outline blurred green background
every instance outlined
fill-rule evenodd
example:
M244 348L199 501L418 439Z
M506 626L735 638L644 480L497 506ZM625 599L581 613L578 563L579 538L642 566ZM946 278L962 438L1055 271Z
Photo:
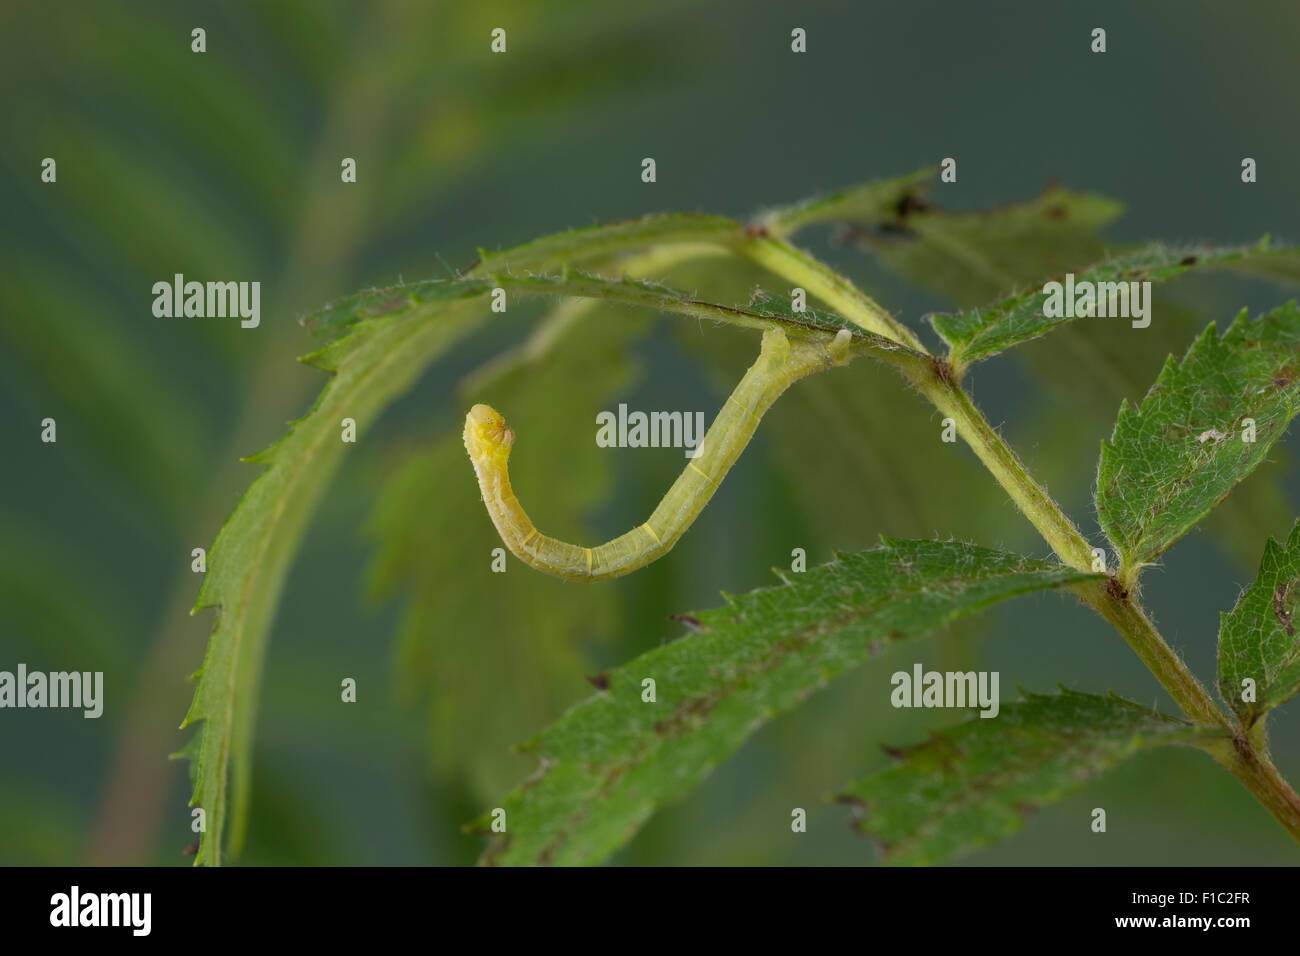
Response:
M547 2L8 3L0 11L4 274L0 332L0 668L104 670L107 707L98 721L67 710L0 712L0 863L189 863L188 791L175 751L212 616L188 616L199 586L189 552L209 546L255 469L236 460L267 445L306 410L325 377L293 361L313 344L295 320L354 288L449 274L476 254L561 229L663 210L737 214L958 157L959 182L935 189L942 206L966 210L1033 196L1051 179L1123 200L1128 214L1105 232L1110 241L1296 239L1300 7L1288 2L1009 3ZM514 562L505 578L487 572L493 535L457 435L469 401L492 401L520 432L513 476L539 525L557 534L602 541L643 517L681 467L680 451L594 448L594 413L614 407L714 410L757 348L754 335L622 310L598 308L552 356L465 391L462 378L527 334L541 307L513 309L438 363L354 447L302 544L271 637L258 718L247 864L471 863L480 844L458 828L534 769L508 751L590 692L583 678L680 633L668 614L716 604L718 593L766 585L796 546L818 562L889 536L957 536L1043 556L1047 550L963 447L939 445L937 416L893 376L865 363L799 386L780 403L707 511L669 558L614 584L586 587L550 580ZM878 745L913 742L958 715L889 708L889 673L912 665L999 670L1004 695L1065 685L1173 707L1119 637L1070 598L1050 595L1020 600L853 673L759 733L688 800L656 816L614 861L666 864L860 864L875 857L828 794L886 761ZM1097 338L1085 360L1052 337L976 368L969 383L978 402L1090 535L1096 454L1122 397L1136 398L1201 325L1283 302L1292 288L1197 274L1157 291L1157 321L1141 340ZM1016 838L965 861L986 864L1295 863L1296 848L1239 784L1196 751L1173 749L1130 764L1037 816ZM1266 534L1284 535L1300 509L1293 436L1210 523L1177 545L1145 579L1147 601L1164 633L1203 678L1212 678L1218 615L1253 578ZM262 327L243 331L235 320L154 319L151 285L179 271L190 278L262 281ZM798 241L851 274L908 324L955 302L814 229ZM668 277L713 299L745 298L756 274L713 260ZM1277 764L1300 780L1300 705L1271 721ZM1089 832L1091 807L1108 808L1109 834ZM1108 29L1109 53L1088 52L1091 27ZM488 53L489 30L507 28L508 54ZM789 832L792 806L809 809L809 833ZM343 676L358 679L359 703L338 702ZM1259 160L1259 183L1239 183L1244 155ZM807 29L808 54L789 52L791 27ZM357 159L358 183L339 182L341 158ZM58 160L58 184L39 182L44 156ZM58 444L38 440L45 416L58 420ZM658 182L639 181L643 156L656 157ZM207 29L207 53L189 52L193 27Z

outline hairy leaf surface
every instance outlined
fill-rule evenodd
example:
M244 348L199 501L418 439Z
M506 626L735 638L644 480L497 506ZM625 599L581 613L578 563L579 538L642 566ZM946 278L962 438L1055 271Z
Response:
M682 617L692 632L605 675L603 692L574 708L524 748L542 761L538 773L504 799L508 831L495 835L484 859L489 862L579 864L599 862L629 839L657 808L685 795L769 718L791 709L825 683L893 643L928 633L948 622L1012 596L1092 578L1066 567L956 542L886 540L875 549L846 556L797 576L792 583L729 598L723 607ZM645 701L649 679L654 681L654 702ZM491 816L478 821L486 833Z
M1138 407L1122 402L1111 440L1102 443L1096 498L1100 524L1120 554L1122 573L1131 578L1207 515L1249 473L1265 459L1271 446L1282 436L1300 404L1300 311L1292 301L1251 322L1243 312L1221 338L1212 323L1195 342L1181 363L1169 358L1159 377Z
M1283 704L1300 692L1300 524L1298 520L1285 544L1281 545L1271 538L1267 539L1256 582L1239 598L1231 611L1222 615L1219 639L1219 688L1221 695L1248 728L1269 710ZM1244 679L1254 681L1253 701L1243 700Z
M1050 316L1043 314L1049 296L1039 287L986 308L945 315L932 315L931 322L951 347L951 361L960 367L987 358L1074 321L1077 316L1062 314ZM1244 247L1171 247L1161 244L1148 246L1079 270L1074 276L1075 288L1085 283L1116 283L1115 302L1127 302L1131 311L1128 283L1149 281L1154 284L1177 276L1194 267L1219 266L1256 257L1279 261L1297 258L1300 248L1271 249L1266 238L1256 245ZM1094 317L1089 321L1110 323L1116 336L1146 334L1146 329L1132 329L1127 319ZM1145 318L1159 322L1159 309L1152 309ZM1055 281L1065 281L1062 274Z

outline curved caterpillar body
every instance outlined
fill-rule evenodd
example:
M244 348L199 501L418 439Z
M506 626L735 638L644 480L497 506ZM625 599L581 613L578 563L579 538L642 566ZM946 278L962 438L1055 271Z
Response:
M645 566L669 551L707 504L711 496L752 437L763 414L790 385L813 372L846 362L851 336L849 331L791 342L779 327L765 330L758 360L750 367L709 428L696 458L689 462L647 521L607 543L592 547L578 546L539 533L512 490L507 464L515 436L501 415L488 405L476 404L466 416L464 444L473 463L487 510L505 545L522 561L539 570L567 580L599 581L626 574Z

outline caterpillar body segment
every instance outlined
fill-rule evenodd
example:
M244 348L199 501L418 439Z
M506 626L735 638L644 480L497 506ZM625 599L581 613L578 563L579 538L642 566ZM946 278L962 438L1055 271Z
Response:
M464 444L476 472L486 509L504 543L520 560L537 569L567 580L596 581L619 577L645 566L669 551L699 515L752 437L764 413L789 386L807 375L847 361L851 334L848 330L791 341L780 327L765 330L759 355L720 410L697 451L646 522L603 544L587 548L540 534L515 495L509 479L508 462L515 436L500 413L486 404L476 404L465 417Z

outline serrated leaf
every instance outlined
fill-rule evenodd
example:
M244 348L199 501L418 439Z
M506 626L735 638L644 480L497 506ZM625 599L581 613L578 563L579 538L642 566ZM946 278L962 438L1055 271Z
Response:
M187 760L187 775L192 792L197 792L199 785L199 774L203 732L193 733L183 746L168 756L168 760Z
M1018 344L1038 337L1076 320L1073 314L1044 315L1044 307L1049 297L1040 286L990 307L931 317L932 324L951 347L950 361L959 368L989 357ZM1086 282L1097 288L1097 302L1102 301L1101 283L1159 282L1177 276L1194 267L1220 266L1253 258L1280 260L1300 257L1300 248L1270 249L1266 239L1253 246L1229 247L1151 245L1093 265L1074 275L1075 288ZM1116 335L1130 334L1126 320L1116 318L1092 318L1110 323ZM1128 303L1130 287L1124 287L1123 301ZM1146 318L1158 321L1150 312ZM1055 281L1064 282L1063 273Z
M1044 405L1034 417L1051 416L1039 426L1058 438L1062 455L1038 455L1039 467L1064 467L1060 475L1039 475L1060 497L1071 498L1070 485L1092 485L1096 478L1076 458L1079 449L1073 439L1082 430L1112 427L1120 398L1140 399L1160 370L1171 350L1181 350L1203 330L1206 319L1181 302L1162 300L1156 324L1137 335L1115 335L1115 326L1102 323L1073 323L1015 350L1015 355L1028 367L1041 387L1058 395L1061 403L1050 413ZM1249 477L1237 493L1229 496L1202 522L1201 529L1227 551L1243 571L1250 572L1258 567L1260 541L1272 530L1289 522L1295 513L1282 477L1289 471L1291 455L1285 444L1275 444L1266 464ZM985 535L967 531L978 541Z
M538 773L504 799L508 831L495 837L484 858L487 862L581 864L599 862L630 838L657 808L686 794L766 720L794 707L822 685L894 642L923 635L955 619L1012 596L1093 578L1069 568L957 542L885 540L880 547L839 559L796 576L792 583L729 598L723 607L682 617L692 632L609 673L604 692L579 705L526 746L542 761ZM655 702L642 701L646 678L655 680ZM486 833L491 816L478 821Z
M884 264L920 286L940 292L961 309L1000 299L1018 289L1083 263L1094 262L1105 255L1107 245L1098 232L1122 213L1123 205L1105 197L1052 186L1033 199L976 211L954 211L913 203L897 221L885 223L879 230L850 232L848 238L876 254Z
M488 279L433 280L388 288L364 290L328 304L314 313L299 320L300 325L329 342L339 339L358 323L370 319L402 314L416 306L433 308L482 295L491 290L492 284Z
M1221 615L1219 642L1219 691L1247 728L1269 711L1300 693L1300 521L1296 522L1284 546L1268 538L1256 581L1238 600L1231 611ZM1251 701L1243 700L1246 678L1253 682Z
M252 483L224 525L208 557L208 568L195 610L215 606L219 612L198 677L194 701L181 727L203 720L196 786L191 803L206 810L206 828L194 863L219 865L229 799L233 821L232 847L237 849L242 841L249 786L253 722L265 644L284 579L308 519L349 446L341 441L339 429L343 417L354 419L363 433L386 405L406 389L430 361L472 326L484 310L462 299L431 296L427 302L387 303L380 318L365 318L373 299L355 298L355 313L340 323L352 331L303 360L334 373L311 410L284 438L249 460L270 466ZM233 762L233 772L228 796L227 775Z
M779 324L791 335L801 336L846 330L853 334L852 351L892 362L913 361L928 362L928 358L910 347L867 330L835 313L809 308L795 313L788 298L756 290L751 302L744 305L726 305L705 301L656 281L632 278L611 279L567 268L560 276L494 276L486 282L529 295L579 296L646 307L676 314L762 330Z
M500 274L554 271L567 264L577 264L593 256L615 255L652 245L692 242L732 245L745 239L744 226L728 217L690 213L669 213L652 215L556 233L506 250L494 252L480 250L480 261L465 273L471 277Z
M1067 794L1093 777L1148 747L1187 742L1198 732L1192 725L1112 695L1105 697L1063 690L1059 695L1028 695L1024 700L1002 705L997 718L976 717L933 736L924 744L892 752L902 763L850 786L838 799L856 805L860 818L856 828L880 842L886 862L917 865L941 863L966 852L998 842L1019 830L1030 812Z
M1102 444L1096 496L1100 524L1120 554L1122 574L1131 581L1143 565L1155 559L1198 522L1266 457L1271 446L1282 436L1300 404L1300 310L1293 301L1251 322L1243 312L1221 339L1212 322L1196 341L1180 364L1171 357L1138 408L1122 402L1111 440ZM1245 419L1253 419L1254 441L1243 440L1251 435Z

